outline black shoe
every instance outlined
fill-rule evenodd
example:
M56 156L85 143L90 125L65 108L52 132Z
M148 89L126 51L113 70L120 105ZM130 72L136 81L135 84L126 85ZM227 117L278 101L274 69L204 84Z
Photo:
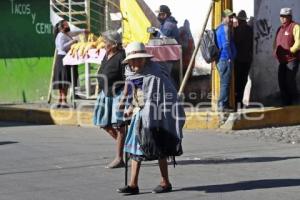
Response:
M133 188L129 186L125 186L125 187L117 189L117 192L120 193L129 194L133 195L135 194L139 194L139 189L138 187L134 188Z
M55 109L61 108L61 104L59 104L61 103L57 104L52 108L57 108Z
M60 108L71 108L71 105L70 105L66 103L62 103L60 106Z
M75 96L74 94L74 98L77 99L82 99L81 96L76 94Z
M159 185L151 191L153 192L151 193L165 193L173 191L172 190L172 185L171 184L169 185L165 187L164 187L160 185Z

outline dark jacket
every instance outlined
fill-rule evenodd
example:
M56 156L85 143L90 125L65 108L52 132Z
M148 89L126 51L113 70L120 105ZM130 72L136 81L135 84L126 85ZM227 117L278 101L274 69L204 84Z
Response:
M253 30L246 22L242 24L241 24L237 27L234 30L234 41L237 51L236 61L241 62L252 62L253 56Z
M104 58L103 58L99 72L100 77L98 79L100 91L103 90L106 96L113 96L113 95L115 91L113 92L114 84L119 81L124 81L125 78L124 73L125 70L124 65L122 62L125 58L125 52L124 50L120 50L108 60L106 54ZM124 84L117 84L115 89L120 89L122 88ZM105 78L101 77L103 76L107 77ZM108 85L106 87L105 83L106 84Z
M161 23L160 31L161 31L164 36L172 38L175 38L178 43L179 39L179 31L177 26L177 22L175 18L171 16L169 16L166 20Z

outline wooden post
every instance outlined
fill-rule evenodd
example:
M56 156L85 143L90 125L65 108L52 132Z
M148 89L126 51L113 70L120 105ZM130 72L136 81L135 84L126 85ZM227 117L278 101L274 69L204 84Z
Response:
M209 18L215 2L216 2L216 0L212 0L207 13L206 18L201 31L200 34L199 40L193 53L191 58L186 72L183 80L180 86L180 88L178 92L178 95L181 96L183 95L183 92L189 78L192 71L192 69L193 63L198 52L201 42L202 37L207 25Z

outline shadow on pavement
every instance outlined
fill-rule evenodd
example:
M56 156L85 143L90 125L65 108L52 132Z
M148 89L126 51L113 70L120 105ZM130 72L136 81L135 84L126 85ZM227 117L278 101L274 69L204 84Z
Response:
M228 184L213 185L201 186L190 187L182 188L177 190L173 190L174 192L179 191L203 191L207 193L219 193L230 192L239 191L250 190L263 189L274 188L289 187L300 186L300 179L266 179L264 180L260 180L246 181Z
M35 125L36 127L36 124L34 124L22 122L6 121L0 121L0 127L4 128L5 127L10 127L25 126L31 126Z
M20 142L12 141L0 141L0 145L4 145L13 144L19 143Z
M55 125L53 124L40 124L32 122L26 122L10 121L0 121L0 128L16 127L29 126L44 126Z
M143 195L147 194L151 194L153 192L141 192L137 194L123 194L124 197L132 196Z
M225 164L230 164L249 163L269 162L271 162L280 161L292 159L300 159L300 157L248 157L244 158L236 158L232 159L220 158L206 158L199 160L177 160L176 158L176 164L179 165L206 165ZM145 167L149 167L158 166L158 164L155 160L155 162L145 162L142 164L144 168ZM168 165L172 165L174 164L173 161L168 160Z
M54 124L54 121L49 110L42 110L29 108L23 107L9 107L1 105L0 106L0 121L20 122L46 125ZM0 127L3 127L2 122L0 122Z
M220 158L209 158L198 160L181 160L177 161L177 164L180 165L186 165L205 164L228 164L243 163L247 163L266 162L270 162L286 160L293 159L300 159L300 157L246 157L244 158L236 158L232 159Z

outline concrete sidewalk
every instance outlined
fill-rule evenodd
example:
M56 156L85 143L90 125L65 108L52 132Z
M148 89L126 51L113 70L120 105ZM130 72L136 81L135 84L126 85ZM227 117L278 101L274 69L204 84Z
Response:
M160 199L217 200L281 200L285 199L292 200L299 200L300 181L299 177L300 171L300 145L295 145L261 141L251 137L247 136L208 131L185 131L183 143L184 152L183 156L177 158L178 165L175 169L170 165L170 178L174 188L174 192L159 195L151 194L151 190L159 183L159 170L156 162L143 162L139 182L141 194L136 196L123 196L115 192L116 188L123 186L124 182L124 169L107 170L103 167L112 160L114 155L114 142L108 135L96 128L81 128L70 126L56 126L0 123L0 194L1 200L103 200L133 199L154 200Z
M209 107L198 109L194 108L186 110L186 118L185 129L215 129L236 130L267 127L282 126L295 125L300 124L300 106L292 106L288 107L268 107L247 109L243 109L236 113L225 113L211 112ZM0 105L0 120L7 121L19 121L40 124L72 125L79 126L93 126L92 122L93 112L93 103L86 103L84 104L79 104L76 109L69 108L65 109L57 109L53 107L56 105L40 104L3 105Z

